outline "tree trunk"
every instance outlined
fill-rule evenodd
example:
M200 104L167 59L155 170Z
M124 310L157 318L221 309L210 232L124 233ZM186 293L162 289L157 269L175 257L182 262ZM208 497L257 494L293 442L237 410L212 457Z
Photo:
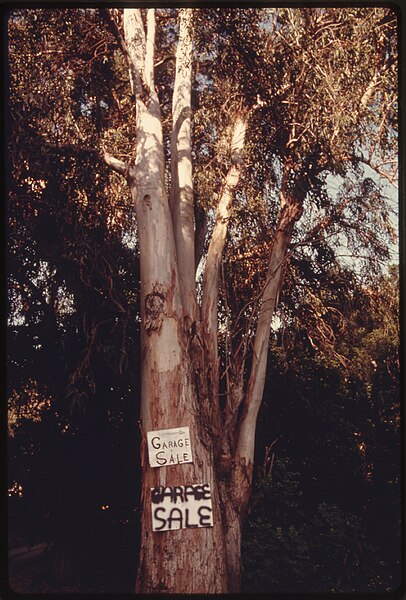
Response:
M184 315L178 276L179 264L175 261L174 241L168 203L160 177L156 178L158 159L162 152L160 133L154 129L156 104L152 93L148 110L141 100L137 107L140 156L130 174L131 188L137 212L141 252L142 388L141 423L142 435L141 463L142 467L142 508L141 552L136 590L140 592L191 593L222 593L239 590L240 580L240 528L242 512L231 491L227 489L231 479L220 461L222 432L217 392L218 372L213 367L213 355L217 350L217 345L206 346L203 324L196 322L190 327L189 314ZM168 531L152 531L151 488L186 486L194 484L209 484L213 511L213 526L188 528ZM148 461L147 432L189 426L194 463L179 464L157 468L150 467ZM154 161L148 165L148 156Z
M135 97L137 120L136 162L128 165L104 152L106 163L127 178L136 210L140 255L141 292L141 446L142 490L141 548L136 588L139 593L223 593L240 591L241 567L241 530L251 490L256 420L264 387L270 326L282 279L283 268L294 222L300 215L300 204L282 195L283 205L270 259L267 283L262 293L250 378L247 389L243 389L244 355L229 383L225 403L219 399L218 300L220 272L234 193L240 180L244 143L250 111L238 111L229 142L232 163L222 186L214 227L206 258L201 307L197 302L194 247L195 232L191 162L190 103L191 97L192 9L180 9L180 27L173 101L173 123L171 141L171 187L169 199L166 191L163 138L160 107L154 83L155 9L148 9L145 20L140 9L124 9L124 36L119 40L128 64L130 82ZM187 427L189 427L192 461L174 461L163 466L150 466L148 450L148 433ZM191 511L197 496L189 503L191 493L205 498L204 513ZM172 494L169 509L161 507L167 494Z
M208 431L208 398L204 395L199 397L190 367L191 357L188 351L188 334L183 333L182 325L179 321L172 327L167 317L162 320L161 330L154 332L146 342L143 367L143 397L147 402L143 401L142 428L142 521L140 561L136 591L143 592L192 593L222 593L228 590L226 556L217 480L217 475L214 469L214 451L211 437ZM197 527L166 531L152 531L151 488L160 487L188 486L192 484L210 484L213 512L213 527ZM157 468L150 467L148 463L146 433L158 429L175 428L181 426L189 426L193 458L193 463L179 464ZM154 355L154 360L148 361L147 354Z
M187 271L182 270L183 261L178 260L176 242L186 243L190 225L182 214L180 220L175 217L175 231L164 183L164 159L162 129L159 104L153 81L153 36L154 26L153 9L148 10L146 37L140 10L125 10L124 27L130 62L130 76L136 95L137 125L137 153L135 165L129 167L128 178L136 209L139 237L141 272L141 319L142 323L141 408L142 519L140 560L136 588L138 592L191 593L219 593L227 591L227 565L217 479L214 469L214 446L210 428L214 426L205 378L205 357L197 337L190 326L190 316L194 311L187 286L190 261L186 265ZM151 489L197 485L210 485L213 514L213 526L190 527L165 531L153 531ZM157 468L149 466L147 446L147 433L152 431L189 426L193 458L193 462ZM190 191L184 168L175 171L177 180L172 205L181 197L182 205L190 204ZM187 146L187 133L177 122L176 131L182 133L182 141L174 139L175 155L180 146ZM193 274L194 279L194 258L192 254Z

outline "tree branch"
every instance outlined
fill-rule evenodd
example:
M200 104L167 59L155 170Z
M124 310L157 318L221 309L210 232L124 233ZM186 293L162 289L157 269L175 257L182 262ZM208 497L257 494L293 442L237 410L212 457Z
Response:
M377 70L374 75L370 81L362 97L361 96L360 104L361 108L365 109L368 105L374 95L376 89L380 81L380 74Z
M292 199L286 190L281 190L282 209L271 253L268 270L267 281L263 291L262 301L258 316L258 320L253 347L253 354L251 371L244 400L237 443L237 455L239 459L243 460L251 478L254 456L254 443L257 417L262 400L265 382L270 331L273 315L279 299L279 295L283 280L285 261L291 239L294 224L301 217L303 202Z
M129 73L132 92L136 96L143 96L145 89L145 71L146 39L144 26L140 9L134 9L126 8L124 11L124 36L126 47L128 51L128 55Z
M176 56L176 70L172 106L171 163L171 187L170 200L178 263L180 283L185 314L194 321L197 315L197 304L195 278L195 234L193 189L191 144L191 100L192 78L192 27L193 9L181 9L179 13L180 23L179 39Z
M147 10L147 31L146 40L145 63L145 75L146 83L151 90L155 89L154 88L154 61L155 39L156 26L155 15L155 9L151 8Z
M121 161L110 154L105 150L103 150L103 158L106 164L114 170L125 177L127 177L129 169L129 165L125 162Z
M391 161L384 163L378 164L373 162L371 159L360 156L354 156L353 159L357 162L368 166L374 171L381 177L385 179L397 189L398 188L397 160ZM391 170L384 170L382 167L386 165L391 165L392 163L395 167Z
M100 13L102 17L106 23L110 31L114 37L123 54L126 61L129 65L129 54L127 46L125 41L115 20L109 9L100 9Z
M211 361L214 372L214 384L218 378L218 343L217 334L218 324L217 319L219 278L223 252L226 240L234 191L238 184L242 165L242 153L244 145L247 123L245 117L240 116L236 119L231 144L232 165L228 172L224 187L221 193L216 215L216 220L208 250L204 275L202 298L202 316L207 346L211 355Z

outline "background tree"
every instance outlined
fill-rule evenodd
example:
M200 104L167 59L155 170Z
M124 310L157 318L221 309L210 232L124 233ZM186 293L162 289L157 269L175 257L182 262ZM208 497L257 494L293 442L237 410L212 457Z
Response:
M56 581L50 583L60 590L64 578L76 574L83 581L115 591L131 587L136 566L131 558L137 548L125 549L138 531L138 486L134 473L139 446L137 391L139 385L138 258L132 242L133 218L126 204L125 190L116 176L109 177L91 146L100 139L101 123L108 115L103 108L104 88L98 74L106 66L96 49L100 44L100 21L93 11L44 11L35 9L13 13L9 20L9 55L12 59L9 102L10 150L7 269L9 286L8 373L10 443L9 448L9 486L12 491L16 479L23 487L22 498L11 492L10 527L13 534L23 535L30 543L50 541L44 575L55 572ZM112 542L119 537L123 552L110 553L102 534ZM61 56L59 35L63 35L65 56Z
M19 278L11 276L10 295L18 312L25 294L31 305L36 298L45 316L49 297L60 330L63 312L82 313L83 355L74 359L64 393L74 404L96 393L93 364L99 351L121 376L130 367L130 328L141 324L141 385L142 545L137 589L143 591L231 591L239 589L241 529L253 478L255 428L265 385L271 325L280 298L289 327L299 316L311 346L323 341L336 359L346 360L345 350L333 345L334 328L342 318L342 310L331 302L327 288L350 289L349 272L342 269L336 256L345 243L357 260L358 273L374 275L388 259L388 243L394 234L383 179L396 180L396 16L390 10L377 8L325 9L209 9L100 11L88 9L14 11L10 17L10 109L11 113L10 244L10 273L30 264L21 288ZM215 527L151 533L150 487L185 484L211 483ZM147 466L146 431L180 425L190 425L195 462L164 471ZM44 235L55 224L54 232L71 228L69 235L42 247ZM134 293L138 272L133 260L135 240L140 253L139 295ZM84 298L101 308L89 323ZM167 540L182 547L182 553L167 554ZM135 206L137 228L135 232L126 180ZM62 389L51 392L61 399Z
M273 337L268 378L269 391L265 390L258 434L258 462L265 456L256 484L245 534L244 557L244 585L246 590L300 593L304 591L378 592L385 593L401 585L400 554L401 512L398 502L400 495L400 404L397 345L399 321L393 302L398 284L396 273L392 271L374 290L357 286L352 282L349 296L331 287L328 294L342 312L343 318L338 325L333 311L327 312L319 319L329 323L331 329L328 341L311 326L304 330L301 319ZM386 397L385 409L374 400L376 394ZM379 295L379 305L373 301L387 285L393 291ZM377 338L381 341L376 345L370 341Z

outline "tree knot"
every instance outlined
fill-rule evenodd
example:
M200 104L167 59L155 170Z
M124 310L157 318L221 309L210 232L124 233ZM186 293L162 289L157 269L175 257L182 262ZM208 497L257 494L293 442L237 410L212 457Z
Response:
M158 331L161 327L163 319L165 315L165 307L166 303L165 296L165 288L160 285L158 286L154 286L152 293L148 294L145 299L145 328L149 335L153 331Z

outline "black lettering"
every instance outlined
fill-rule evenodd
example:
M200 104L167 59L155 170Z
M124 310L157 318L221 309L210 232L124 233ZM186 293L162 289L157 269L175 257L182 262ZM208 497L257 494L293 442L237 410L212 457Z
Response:
M195 490L195 494L194 492L195 498L198 502L199 501L204 498L205 492L203 489L204 486L202 485L196 485L194 486Z
M183 487L181 486L177 486L174 488L174 492L173 501L175 503L177 502L177 498L179 497L181 502L184 502Z
M188 454L186 453L181 454L183 455L178 455L178 460L180 464L184 463L188 461Z
M155 457L156 458L156 462L161 466L162 466L166 465L167 461L165 457L161 455L164 455L164 453L165 452L161 451L157 453Z
M184 490L185 502L189 501L188 500L188 496L195 496L195 492L194 487L193 485L187 485L189 486L185 486Z
M169 486L164 488L163 497L168 497L172 499L173 495L173 488Z
M199 524L189 523L189 510L187 507L185 510L185 528L197 528Z
M207 506L200 506L198 510L199 520L199 526L202 527L208 527L212 525L211 522L211 515L212 511L211 507ZM204 511L208 511L209 514L204 514Z
M177 447L182 448L183 446L183 441L181 438L179 441L178 439Z
M205 484L202 486L203 490L203 494L202 499L211 499L211 495L210 486L209 484Z
M151 441L151 445L152 445L154 449L159 449L161 447L160 442L160 438L156 436L157 437L152 438ZM154 441L157 440L158 440L158 442Z
M152 503L156 504L160 504L163 500L163 494L164 488L161 486L152 489L151 493L151 497Z
M171 511L167 520L167 522L169 529L172 529L172 524L178 522L179 524L179 528L182 528L183 524L183 515L181 510L177 508L172 508Z
M189 443L189 439L187 438L185 438L184 443L185 446L189 446L190 445Z
M160 526L158 528L154 522L154 530L162 530L166 524L166 519L164 519L158 516L158 511L162 511L165 512L165 508L161 507L157 507L154 511L154 520L157 520L162 522L162 525Z

